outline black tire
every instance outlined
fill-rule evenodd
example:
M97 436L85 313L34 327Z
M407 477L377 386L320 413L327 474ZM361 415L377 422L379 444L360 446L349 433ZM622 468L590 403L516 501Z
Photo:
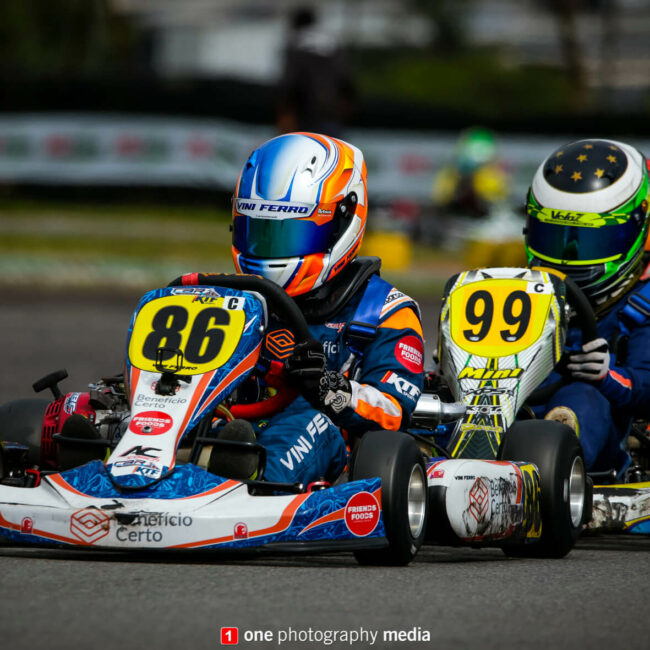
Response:
M35 398L29 398L12 401L0 406L0 440L18 443L28 446L29 450L27 459L29 465L40 465L41 457L41 440L43 421L46 409L51 401Z
M413 559L424 541L428 512L426 471L423 456L414 440L405 433L392 431L372 431L363 436L354 456L351 480L356 480L379 477L381 481L382 507L386 534L389 544L386 548L354 551L357 561L363 565L406 565Z
M583 523L588 520L589 498L583 452L578 439L572 429L559 422L543 420L528 420L515 423L506 433L500 446L498 459L503 460L532 462L538 467L540 475L542 532L539 542L503 545L506 556L560 558L568 554L577 541Z

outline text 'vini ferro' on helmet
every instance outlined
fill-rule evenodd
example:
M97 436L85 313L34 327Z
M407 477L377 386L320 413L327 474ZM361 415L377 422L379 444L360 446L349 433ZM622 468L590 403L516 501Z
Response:
M291 133L271 139L253 152L242 169L233 198L233 258L238 272L257 274L273 281L285 289L289 295L296 296L314 290L335 276L357 255L366 225L367 207L366 167L361 150L338 139L313 133Z

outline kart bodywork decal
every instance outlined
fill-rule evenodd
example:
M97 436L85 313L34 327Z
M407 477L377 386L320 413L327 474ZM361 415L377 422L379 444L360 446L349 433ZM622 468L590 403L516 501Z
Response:
M650 482L600 486L594 486L592 520L587 526L588 530L646 534L650 534Z
M231 487L240 483L220 477L191 464L178 466L171 475L149 487L138 490L122 490L116 487L101 461L92 461L83 466L45 477L44 480L52 483L66 490L71 491L79 495L103 499L117 499L121 500L149 498L162 499L175 499L202 496L213 492L215 488L220 488L226 484Z
M479 542L510 539L520 541L537 539L541 534L540 493L538 470L534 465L527 463L462 459L437 459L427 467L428 485L431 509L431 518L434 530L437 522L443 527L448 524L457 537L466 542Z
M347 509L349 502L345 507L341 508L319 518L307 525L298 535L303 535L313 528L333 522L343 521L345 518ZM380 505L381 502L381 488L371 494Z
M509 268L491 268L461 273L450 281L446 287L440 319L438 348L442 373L447 378L455 400L464 402L468 412L458 423L450 438L449 447L453 457L472 458L496 458L503 432L514 422L517 413L527 397L550 373L560 356L566 333L564 306L564 287L560 279L541 269Z
M223 482L189 497L160 499L162 486L154 486L139 492L101 491L96 484L93 491L97 496L91 496L73 487L59 475L53 482L49 476L40 487L29 489L4 487L0 491L5 505L0 508L0 535L22 544L59 544L103 548L167 548L184 549L201 548L224 549L250 548L276 543L327 543L334 550L338 540L355 541L358 548L365 538L374 545L386 538L380 504L382 482L378 478L351 482L323 490L295 495L251 496L243 483L212 477ZM346 523L346 510L350 504L358 520L351 530ZM77 476L73 470L67 473L67 479L81 487L88 477ZM188 473L196 478L208 472L193 467ZM103 470L102 464L98 461L88 464L98 472ZM376 508L360 507L369 498L376 504ZM176 472L193 466L180 466ZM200 486L195 482L193 492Z

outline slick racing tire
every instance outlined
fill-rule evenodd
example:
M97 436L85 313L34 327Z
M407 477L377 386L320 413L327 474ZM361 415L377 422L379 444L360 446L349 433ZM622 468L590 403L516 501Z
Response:
M541 498L541 538L536 542L503 545L506 556L560 558L568 554L577 541L582 526L589 518L589 491L582 449L578 439L572 429L560 422L543 420L528 420L515 423L506 433L501 443L498 459L503 460L532 462L538 467L540 476Z
M381 503L388 547L355 551L356 560L363 565L406 565L413 559L424 541L428 513L427 480L423 456L413 438L402 432L380 430L364 434L354 456L350 480L357 480L377 477L381 478Z
M41 439L44 415L50 401L36 398L29 398L12 401L0 406L0 440L22 444L29 448L27 460L29 465L40 465L41 459Z

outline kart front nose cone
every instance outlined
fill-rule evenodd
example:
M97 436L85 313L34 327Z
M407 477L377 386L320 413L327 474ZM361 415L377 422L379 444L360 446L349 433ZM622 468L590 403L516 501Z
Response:
M576 528L580 526L582 522L585 497L585 471L583 459L577 455L573 461L568 479L565 480L565 497L568 501L572 527Z
M423 470L419 465L415 465L412 469L408 487L408 520L412 538L418 538L424 525L426 509L427 489L425 477Z

